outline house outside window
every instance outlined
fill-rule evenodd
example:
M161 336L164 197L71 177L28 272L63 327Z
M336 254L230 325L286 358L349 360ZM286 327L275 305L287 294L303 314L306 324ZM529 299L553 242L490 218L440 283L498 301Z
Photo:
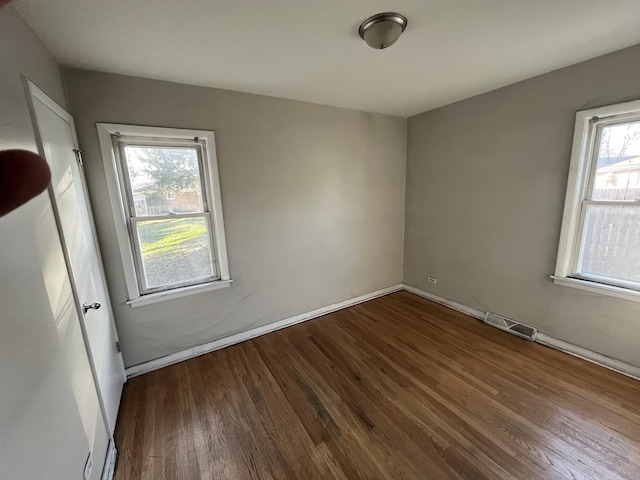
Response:
M131 305L135 306L169 298L227 286L231 283L228 268L214 138L213 132L106 124L97 124L105 163L110 165L109 189L116 222L120 247Z
M577 112L572 156L556 270L553 278L555 283L640 302L640 101Z

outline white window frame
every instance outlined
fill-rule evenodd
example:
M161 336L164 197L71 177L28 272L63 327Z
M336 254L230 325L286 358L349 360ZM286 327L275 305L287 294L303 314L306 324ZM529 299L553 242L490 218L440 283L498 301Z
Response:
M208 131L98 123L97 128L102 156L107 180L107 184L129 299L127 302L132 308L203 292L229 287L232 282L229 271L218 168L217 163L214 132ZM118 136L151 139L158 144L173 142L198 143L202 145L202 163L205 168L201 173L205 190L203 197L208 203L211 228L211 246L214 253L217 270L217 278L203 283L184 285L149 293L142 292L139 282L139 277L142 273L137 266L135 255L137 246L133 240L135 236L131 230L129 218L128 198L124 183L126 179L121 172L118 142L113 140Z
M570 166L556 267L555 272L551 277L556 284L632 301L640 302L640 290L631 285L623 285L626 282L578 273L579 257L581 246L585 210L584 206L594 178L598 152L600 127L640 120L640 100L581 111L577 112L574 133ZM623 205L638 205L634 202L590 202L596 203Z

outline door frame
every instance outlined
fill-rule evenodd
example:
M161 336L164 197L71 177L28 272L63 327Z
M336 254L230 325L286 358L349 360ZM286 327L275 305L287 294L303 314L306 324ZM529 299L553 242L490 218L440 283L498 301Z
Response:
M82 302L79 297L66 242L62 230L59 212L52 185L48 186L48 191L64 256L65 262L73 293L76 308L96 390L102 416L110 441L110 451L113 444L113 437L107 416L98 378L90 348L82 308ZM44 148L35 112L34 98L41 102L71 126L74 149L78 150L79 146L73 117L69 113L29 79L22 76L36 141L39 154L44 158ZM104 282L107 307L111 326L115 340L119 342L119 338L114 316L103 262L100 247L97 236L94 218L88 191L84 170L80 164L79 169L85 201L88 207L91 235L95 244L100 270L99 274ZM120 370L124 384L127 380L122 353L118 354Z

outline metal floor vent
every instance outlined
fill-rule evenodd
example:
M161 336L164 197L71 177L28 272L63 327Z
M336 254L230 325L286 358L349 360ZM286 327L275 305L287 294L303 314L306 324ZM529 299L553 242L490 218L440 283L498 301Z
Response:
M537 329L523 324L497 314L488 311L484 319L484 323L491 325L500 329L531 341L534 341L537 333Z

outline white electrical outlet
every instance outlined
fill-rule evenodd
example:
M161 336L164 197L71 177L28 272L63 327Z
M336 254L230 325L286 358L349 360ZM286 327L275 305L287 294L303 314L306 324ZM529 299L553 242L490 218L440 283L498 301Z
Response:
M429 276L427 278L428 282L433 284L437 284L437 278Z
M89 480L91 477L92 470L93 466L93 462L92 458L91 453L89 453L86 461L83 473L83 480Z

